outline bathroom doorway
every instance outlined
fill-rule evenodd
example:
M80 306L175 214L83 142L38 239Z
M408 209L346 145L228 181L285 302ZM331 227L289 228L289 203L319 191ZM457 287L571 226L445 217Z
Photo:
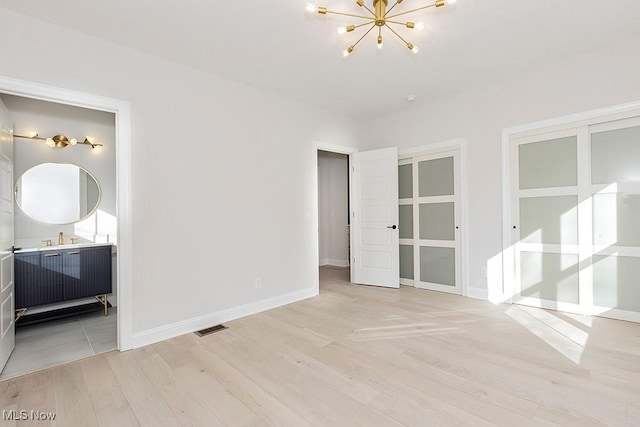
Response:
M35 302L16 293L14 300L16 310L15 321L15 349L0 377L1 380L123 347L119 342L119 284L118 239L123 230L119 230L118 205L121 199L118 195L118 122L116 113L41 100L10 91L0 91L0 99L6 104L13 121L14 145L12 188L18 183L14 213L15 257L26 252L33 259L46 257L47 263L38 265L39 271L65 277L64 292L43 302L37 294ZM81 190L74 203L78 217L67 220L54 219L50 221L27 208L35 202L43 202L43 193L32 199L25 193L29 183L44 172L49 173L54 169L69 169L76 168L61 181L66 185L73 181ZM98 275L110 284L109 290L103 287L99 295L84 295L78 287L82 277L91 275L91 286L95 285ZM15 275L33 272L28 262L22 264L16 262ZM109 267L96 269L93 261L99 252ZM64 267L53 267L53 259L60 259ZM60 208L66 199L58 197ZM54 209L43 209L50 215ZM71 262L61 260L68 255ZM42 184L35 184L35 188L42 188Z

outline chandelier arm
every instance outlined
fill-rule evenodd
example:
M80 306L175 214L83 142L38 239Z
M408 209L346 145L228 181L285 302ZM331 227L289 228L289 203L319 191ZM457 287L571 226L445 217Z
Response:
M372 20L358 25L354 25L354 27L352 28L356 29L370 24L374 24L375 22L375 20Z
M395 4L388 10L386 12L384 16L386 18L389 13L399 4L401 3L397 0L396 0Z
M386 23L390 23L398 25L406 26L407 23L406 22L394 21L386 19L385 21Z
M435 2L434 4L429 5L414 9L400 13L388 16L388 17L385 18L394 18L403 15L415 12L429 8L435 7L436 6Z
M368 12L372 14L372 16L375 16L375 12L373 12L370 8L363 4L363 6L362 7L368 11Z
M394 30L389 26L385 24L385 28L386 27L393 33L401 40L406 44L410 43L408 42Z
M352 45L353 49L354 48L370 33L376 26L374 23L360 38L357 42Z
M366 16L353 14L341 12L327 10L326 14L334 14L346 16L363 19L371 20L371 16Z

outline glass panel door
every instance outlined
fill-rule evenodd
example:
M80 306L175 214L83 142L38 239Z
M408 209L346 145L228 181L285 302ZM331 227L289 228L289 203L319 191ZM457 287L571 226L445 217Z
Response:
M398 173L399 177L399 226L400 248L399 256L400 258L400 284L414 286L414 216L414 187L413 183L414 179L412 159L404 159L399 161Z
M461 294L460 223L459 151L456 150L413 158L414 182L418 184L414 192L415 197L414 210L414 268L415 286L420 288L452 293Z
M578 138L575 130L561 132L512 141L512 237L515 249L516 276L514 302L550 308L557 308L579 312L580 303L578 217L579 196L578 189Z
M629 320L640 320L640 227L640 119L635 118L592 126L590 130L591 166L591 189L593 208L593 256L592 260L593 302L592 313Z

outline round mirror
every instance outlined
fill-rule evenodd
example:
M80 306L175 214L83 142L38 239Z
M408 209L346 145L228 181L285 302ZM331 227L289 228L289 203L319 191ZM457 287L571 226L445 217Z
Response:
M15 192L17 205L29 216L33 219L44 223L61 225L77 222L84 219L93 213L97 208L101 197L100 188L95 178L88 172L77 165L56 163L44 163L33 167L22 174L16 183Z

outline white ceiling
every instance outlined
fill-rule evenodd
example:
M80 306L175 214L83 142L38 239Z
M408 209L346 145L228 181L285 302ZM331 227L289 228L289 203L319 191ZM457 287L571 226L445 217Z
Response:
M405 28L401 33L421 49L418 55L412 54L387 32L384 49L379 53L375 48L375 35L369 34L350 58L343 59L341 51L358 38L353 33L342 36L336 34L336 27L358 22L348 18L305 13L306 0L243 1L195 0L0 0L0 6L69 28L305 102L360 118L388 114L408 107L406 95L415 94L420 102L499 79L640 34L640 0L459 0L455 6L432 9L411 16L412 20L425 22L427 28L419 34ZM320 0L319 4L358 14L362 11L350 0ZM433 1L407 0L395 10L411 9Z

